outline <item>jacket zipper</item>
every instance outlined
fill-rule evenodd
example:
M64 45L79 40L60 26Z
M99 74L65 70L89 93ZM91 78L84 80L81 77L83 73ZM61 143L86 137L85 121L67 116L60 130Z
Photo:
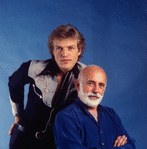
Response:
M35 94L39 96L40 99L43 99L43 97L36 92L35 85L34 84L32 85L34 90Z
M52 114L55 108L58 101L59 96L64 84L67 77L69 73L70 72L68 72L65 77L62 84L57 98L56 97L56 101L55 104L50 113L50 114L49 118L47 122L44 130L40 132L36 132L35 136L37 139L41 139L38 137L38 134L43 133L45 133L48 127L49 124L50 126L50 122L52 115ZM43 97L37 93L35 89L35 85L33 83L34 90L37 95L41 98Z

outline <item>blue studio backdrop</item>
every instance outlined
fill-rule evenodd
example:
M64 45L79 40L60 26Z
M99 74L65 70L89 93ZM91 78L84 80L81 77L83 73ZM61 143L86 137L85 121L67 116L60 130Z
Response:
M33 59L43 60L50 58L50 57L47 47L47 42L49 34L58 26L64 24L71 24L77 28L84 35L86 42L86 47L84 55L80 62L87 64L95 64L100 66L105 70L108 77L108 82L102 104L113 108L117 112L129 134L136 140L136 145L137 149L146 149L147 147L146 135L147 131L147 52L147 0L71 0L73 1L65 0L0 0L0 149L8 149L10 136L7 135L10 127L13 122L14 118L11 111L11 106L9 101L8 82L8 77L24 62ZM25 92L26 92L25 99L26 101L28 87L26 87Z

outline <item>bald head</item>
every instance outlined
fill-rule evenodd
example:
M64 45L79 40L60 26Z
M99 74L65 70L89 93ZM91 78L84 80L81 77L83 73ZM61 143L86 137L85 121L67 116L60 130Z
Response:
M107 77L106 74L104 70L98 66L94 65L90 65L88 66L83 69L82 70L79 74L78 79L79 81L83 81L81 80L86 79L86 81L89 77L89 76L94 74L101 73L106 79L107 81Z

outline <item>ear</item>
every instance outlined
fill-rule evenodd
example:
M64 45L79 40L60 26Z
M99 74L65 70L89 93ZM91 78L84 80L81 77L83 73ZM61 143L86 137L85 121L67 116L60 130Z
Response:
M75 86L78 92L80 89L80 85L79 80L75 80Z
M78 49L78 56L81 55L81 49Z

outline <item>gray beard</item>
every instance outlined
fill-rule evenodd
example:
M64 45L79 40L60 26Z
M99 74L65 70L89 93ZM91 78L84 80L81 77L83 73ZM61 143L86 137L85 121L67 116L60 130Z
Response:
M89 107L94 108L98 106L102 100L103 96L101 96L101 95L97 93L98 94L90 93L85 93L84 94L82 85L80 82L80 88L78 92L78 96L83 103ZM94 96L99 97L97 99L93 99L88 96Z

